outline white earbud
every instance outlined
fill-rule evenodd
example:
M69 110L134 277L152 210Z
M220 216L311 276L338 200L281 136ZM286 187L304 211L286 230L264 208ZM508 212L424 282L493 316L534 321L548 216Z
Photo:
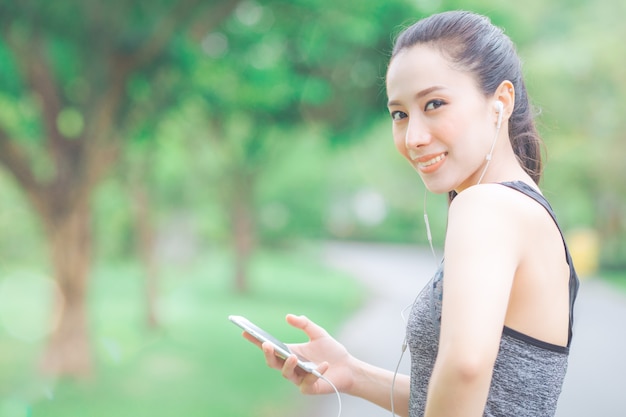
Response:
M503 115L504 106L502 102L500 101L496 101L494 104L496 111L498 114L497 125L497 129L500 129L502 121Z

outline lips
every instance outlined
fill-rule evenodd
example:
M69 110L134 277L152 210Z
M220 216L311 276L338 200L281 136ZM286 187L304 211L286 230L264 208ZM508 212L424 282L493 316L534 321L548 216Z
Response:
M447 153L443 153L431 158L430 156L419 158L417 162L419 167L427 167L431 166L444 159L447 155Z
M435 171L444 163L448 155L447 151L442 153L425 155L420 157L413 157L417 155L408 154L416 164L419 170L424 173L431 173Z

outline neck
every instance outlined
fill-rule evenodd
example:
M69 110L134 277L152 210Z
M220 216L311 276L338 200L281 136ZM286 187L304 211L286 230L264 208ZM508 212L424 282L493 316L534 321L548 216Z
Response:
M514 181L522 181L534 186L535 184L531 177L525 171L520 164L508 141L508 137L504 138L497 139L502 141L503 145L497 146L491 154L491 158L487 157L480 171L467 181L454 191L458 194L470 186L487 183L494 183ZM478 179L475 178L478 174Z

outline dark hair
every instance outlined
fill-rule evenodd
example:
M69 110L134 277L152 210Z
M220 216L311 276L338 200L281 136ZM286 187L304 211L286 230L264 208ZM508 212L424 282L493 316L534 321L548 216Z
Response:
M417 22L403 31L396 40L392 54L392 60L400 51L419 44L426 44L437 48L459 69L474 74L480 88L486 96L492 95L503 81L508 80L513 84L515 91L515 106L509 121L509 136L514 151L520 164L536 183L540 181L542 170L541 150L542 142L535 125L533 112L522 76L522 65L512 41L501 29L493 25L487 17L464 11L451 11L433 15ZM450 198L454 197L455 193L451 191Z

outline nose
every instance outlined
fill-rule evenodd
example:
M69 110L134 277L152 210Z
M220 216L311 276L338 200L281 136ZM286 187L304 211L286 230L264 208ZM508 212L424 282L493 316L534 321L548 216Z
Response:
M408 124L405 134L405 146L411 159L415 159L417 157L419 148L431 142L431 136L425 126L413 118Z

